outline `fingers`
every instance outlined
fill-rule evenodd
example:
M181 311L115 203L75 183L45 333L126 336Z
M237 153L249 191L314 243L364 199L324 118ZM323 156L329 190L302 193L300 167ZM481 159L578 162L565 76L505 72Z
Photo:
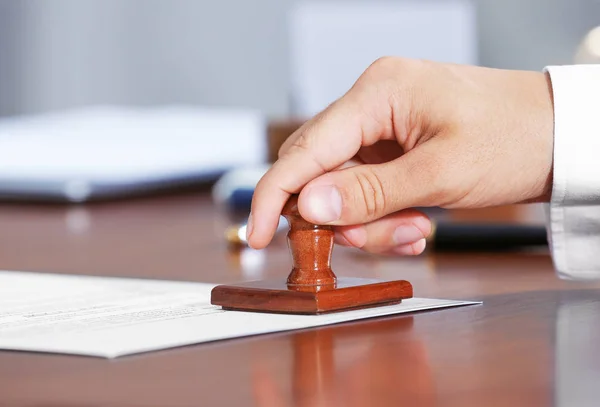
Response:
M367 252L377 254L412 255L417 255L423 252L426 245L426 240L432 232L432 225L430 220L425 214L413 209L407 209L387 216L363 225L341 226L336 228L336 243L346 246L356 247Z
M384 120L378 116L389 113L390 107L382 108L379 99L371 100L372 96L364 88L358 87L353 89L321 114L301 128L279 159L258 183L253 195L252 209L247 239L250 246L256 249L264 248L274 235L282 208L291 194L297 193L310 181L341 166L356 155L362 145L372 144L385 134L390 138L391 130L382 123L389 123L390 119Z
M359 165L322 175L307 184L302 190L299 196L298 207L303 218L312 223L330 225L355 225L369 222L410 207L436 205L439 197L446 193L450 184L443 160L439 157L446 153L444 140L432 139L397 159L384 163Z
M312 209L308 209L300 197L300 204L316 223L328 223L335 225L365 222L398 210L419 200L419 196L429 185L416 183L427 178L420 176L416 157L400 163L398 174L394 174L391 163L378 167L368 167L383 173L372 176L364 170L342 175L346 178L340 189L326 189L327 178L319 178L331 171L342 173L351 169L339 169L349 160L355 157L361 148L370 146L381 140L394 140L400 144L403 150L408 150L420 143L423 132L430 133L433 127L422 122L421 117L425 108L429 110L431 104L436 103L437 99L428 97L426 91L415 92L414 88L428 65L394 58L382 58L370 66L345 95L299 129L282 148L279 159L258 183L253 195L252 208L247 231L247 241L252 248L259 249L266 247L274 235L282 208L291 195L300 192L310 182L317 179L312 191L319 194L321 199L311 200ZM359 194L353 198L346 193L351 192L348 174L355 175L354 184L366 188L361 191L354 189ZM410 191L414 186L419 186L422 191ZM330 218L331 222L319 222L323 218ZM395 195L388 204L387 195ZM364 219L360 219L360 213L367 215ZM386 181L386 185L380 184L380 180ZM357 210L351 207L358 203Z

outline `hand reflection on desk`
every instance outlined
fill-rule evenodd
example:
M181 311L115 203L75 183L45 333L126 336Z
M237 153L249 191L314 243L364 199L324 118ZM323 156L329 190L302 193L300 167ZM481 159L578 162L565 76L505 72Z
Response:
M367 331L362 324L330 327L302 332L292 335L289 340L292 347L293 367L291 388L278 382L277 372L265 366L265 361L257 358L254 362L252 383L256 405L260 407L280 407L284 406L303 407L315 407L335 405L351 406L382 405L378 400L394 406L402 404L425 406L434 405L433 377L429 365L425 348L412 330L413 317L402 317L375 322ZM341 341L349 341L353 346L336 346ZM344 355L336 354L337 349L351 349ZM370 338L376 332L375 341L368 341L366 331ZM403 339L398 346L398 335ZM394 335L394 340L385 338Z

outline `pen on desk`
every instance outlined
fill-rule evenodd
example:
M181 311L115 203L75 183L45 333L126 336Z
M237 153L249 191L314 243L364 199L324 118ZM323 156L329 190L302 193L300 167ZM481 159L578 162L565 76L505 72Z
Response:
M428 250L441 252L516 251L527 248L548 247L547 234L544 226L498 223L494 224L480 223L473 224L452 222L437 222L433 220L433 232L428 238ZM256 184L268 167L258 167L249 169L242 169L231 171L216 184L213 194L215 204L222 206L232 213L239 214L233 224L226 232L225 236L229 244L247 246L245 239L245 221L250 211L252 198ZM282 217L277 232L287 230L287 221Z
M434 223L432 232L427 241L430 250L441 252L471 252L486 251L490 252L511 251L518 251L526 248L547 247L548 243L546 228L542 226L517 224L474 224L445 222L447 223Z
M518 251L526 248L547 247L547 236L545 227L541 226L514 224L476 224L454 223L434 223L432 233L427 239L429 250L437 252L487 252ZM226 240L230 245L239 246L247 246L246 237L246 224L232 225L226 232ZM286 222L280 222L277 232L288 230Z

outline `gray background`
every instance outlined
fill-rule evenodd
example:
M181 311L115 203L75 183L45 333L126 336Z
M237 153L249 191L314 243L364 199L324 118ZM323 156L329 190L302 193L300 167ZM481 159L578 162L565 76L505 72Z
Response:
M273 117L284 116L289 113L288 94L289 85L286 14L296 0L11 0L0 0L0 114L6 115L37 112L100 103L147 105L170 103L185 103L218 106L238 106L256 108ZM546 64L571 64L577 44L589 29L600 24L600 0L474 0L477 4L480 64L494 67L541 70Z

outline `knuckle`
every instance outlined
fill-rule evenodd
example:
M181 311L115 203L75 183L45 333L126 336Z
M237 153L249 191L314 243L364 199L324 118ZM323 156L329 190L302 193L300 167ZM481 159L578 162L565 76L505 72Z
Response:
M277 155L279 159L283 156L293 143L297 137L293 138L295 136L293 135L292 135L286 139L279 148Z
M297 137L288 145L282 147L279 152L279 158L283 158L287 155L293 154L299 152L306 152L310 150L310 142L307 136L303 133Z
M326 112L324 111L319 113L311 119L305 122L291 134L287 137L278 150L278 158L281 158L290 152L290 150L294 151L303 150L309 150L314 143L313 136L315 129L323 119L322 119Z
M383 56L373 61L366 70L367 73L379 76L398 78L398 74L401 73L403 78L408 75L416 74L423 70L427 64L427 61L416 59L411 59L394 56Z
M356 196L356 199L361 199L364 210L364 212L369 219L375 218L385 213L386 207L386 197L384 185L383 183L376 173L367 171L356 171L354 174L357 186L359 187L359 196Z
M369 87L376 83L387 82L389 78L394 78L394 72L397 72L401 64L392 57L386 57L380 57L370 64L361 76L357 82L360 87L361 83L364 86Z
M371 64L368 68L369 71L386 71L393 68L397 68L398 64L402 60L398 58L389 56L383 56L378 58L374 61Z
M286 143L279 148L277 157L280 159L284 157L289 151L293 143Z
M314 137L309 136L305 133L301 133L289 146L285 151L282 151L279 157L280 159L290 155L300 155L312 165L319 169L320 172L324 173L328 171L327 167L324 163L320 152L315 143Z
M370 64L359 77L356 83L356 86L362 89L370 89L375 84L386 83L394 77L394 71L396 74L402 65L393 57L384 56L377 59Z
M424 61L393 56L382 56L371 63L357 82L357 85L365 91L384 98L387 106L399 106L400 101L405 100L413 100L416 91L414 83L420 83L422 75L419 72L423 69ZM411 104L404 102L404 109Z

